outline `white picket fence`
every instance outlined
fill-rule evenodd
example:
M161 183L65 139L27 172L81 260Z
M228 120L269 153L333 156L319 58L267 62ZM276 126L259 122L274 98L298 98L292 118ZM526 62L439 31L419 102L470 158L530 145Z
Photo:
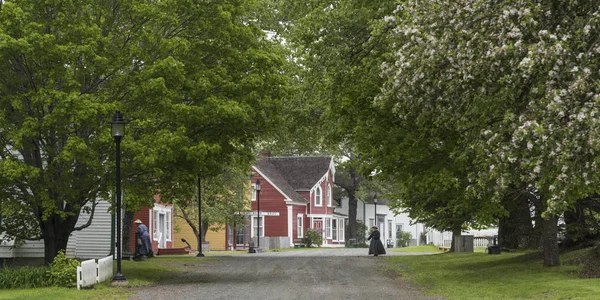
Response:
M493 236L475 236L473 240L474 248L487 248L490 244L491 246L492 242ZM450 239L445 239L447 240L443 240L442 246L447 248L451 247L451 244L452 240Z
M83 287L91 286L97 283L102 282L111 278L113 274L113 256L108 256L102 259L98 259L98 263L96 263L95 259L92 259L81 262L81 266L77 266L77 289L79 290Z

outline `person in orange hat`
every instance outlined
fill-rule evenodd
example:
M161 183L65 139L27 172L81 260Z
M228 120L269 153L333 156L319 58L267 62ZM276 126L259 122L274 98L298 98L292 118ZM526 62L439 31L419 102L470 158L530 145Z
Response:
M146 256L151 257L153 256L152 245L149 233L148 227L139 219L138 219L133 222L137 224L136 239L136 244L139 246L135 248L137 251L136 256Z

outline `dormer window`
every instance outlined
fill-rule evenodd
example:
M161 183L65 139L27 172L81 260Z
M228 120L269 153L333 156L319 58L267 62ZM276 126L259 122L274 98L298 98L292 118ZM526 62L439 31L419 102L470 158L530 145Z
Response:
M322 191L321 187L317 187L315 193L315 205L318 206L322 206Z

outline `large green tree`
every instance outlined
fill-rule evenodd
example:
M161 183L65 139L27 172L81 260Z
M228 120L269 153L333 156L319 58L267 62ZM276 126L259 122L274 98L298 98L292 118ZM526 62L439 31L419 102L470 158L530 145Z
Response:
M295 114L289 118L292 124L302 124L291 129L299 142L292 143L302 149L309 145L316 145L315 149L332 154L344 161L340 166L335 183L344 190L349 199L349 222L348 235L356 236L356 209L358 199L356 195L366 177L362 175L364 163L361 157L354 152L355 143L352 139L354 131L355 118L362 115L358 113L370 109L370 103L378 93L382 82L379 72L382 56L388 46L384 37L380 32L378 20L384 16L391 13L395 5L393 1L376 2L359 0L343 1L320 0L310 1L273 0L281 27L278 32L285 40L287 46L291 48L291 58L298 66L296 70L298 75L291 104L295 104Z
M0 5L0 141L0 207L3 218L0 229L8 238L29 239L44 238L46 261L50 262L58 251L66 247L69 234L73 231L82 207L99 198L109 199L114 180L114 143L110 134L110 119L115 110L122 110L129 122L123 144L123 184L126 192L125 207L133 208L152 203L151 194L174 185L180 177L208 173L240 157L249 169L254 144L260 136L271 131L276 126L285 81L280 46L269 39L258 21L261 11L260 1L220 1L204 2L180 0L152 1L3 1Z
M417 150L449 147L447 153L454 162L458 158L466 162L448 170L460 171L455 178L468 181L461 187L465 199L473 199L476 206L493 208L507 194L510 184L528 192L529 197L544 214L543 228L544 264L550 266L560 265L557 243L557 218L580 198L597 192L598 107L598 73L593 71L597 68L600 56L597 43L598 7L593 1L566 2L562 1L506 1L500 2L478 1L406 1L394 14L384 18L384 22L393 27L388 36L395 45L388 62L381 67L386 81L381 95L374 104L386 117L386 122L375 125L382 131L392 132L403 141L422 137L428 145ZM391 151L380 153L380 149L394 149L394 145L384 142L368 149L380 160L377 166L383 167L397 159Z

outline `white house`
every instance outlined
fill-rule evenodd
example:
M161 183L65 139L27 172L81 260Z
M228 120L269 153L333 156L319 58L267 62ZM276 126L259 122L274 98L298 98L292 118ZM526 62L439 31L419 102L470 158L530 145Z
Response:
M111 240L111 224L110 203L103 200L97 200L94 217L90 226L80 231L75 231L70 235L66 252L67 256L72 258L87 259L104 257L110 254ZM44 258L44 240L33 240L31 241L26 241L22 246L14 247L14 241L4 241L0 243L0 259L26 259L28 260ZM82 208L76 227L81 226L89 221L90 214Z
M411 246L431 244L441 247L449 247L452 239L452 232L442 232L425 227L422 223L413 223L411 218L405 213L394 214L386 204L386 199L378 199L377 206L371 199L364 201L359 200L357 206L357 220L360 220L370 228L376 224L382 235L382 241L385 245L390 244L394 247L397 247L396 233L401 232L410 232L412 236ZM462 233L464 235L471 235L482 238L487 237L491 238L498 233L497 228L492 228L485 230L469 230ZM348 198L343 198L334 211L337 213L348 216ZM480 241L481 245L477 244L476 247L482 247L487 245L487 241ZM364 236L368 235L367 231ZM375 223L375 215L377 220Z
M421 245L420 236L426 231L424 225L419 223L411 224L411 219L404 213L396 214L390 210L383 199L379 199L376 205L372 199L364 201L359 200L357 206L357 219L364 223L370 228L376 224L382 235L382 242L393 247L397 247L396 233L401 232L410 232L412 236L411 245ZM336 213L348 215L348 198L343 198L335 210ZM367 231L364 235L368 235ZM430 241L428 240L425 244Z

